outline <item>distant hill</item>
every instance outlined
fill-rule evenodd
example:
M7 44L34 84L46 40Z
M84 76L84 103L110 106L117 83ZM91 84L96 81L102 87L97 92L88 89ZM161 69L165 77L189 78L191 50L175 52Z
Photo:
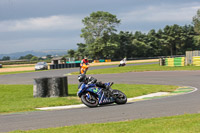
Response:
M57 49L59 50L53 49L55 50L44 50L30 51L19 52L7 54L0 54L0 58L1 60L3 56L8 56L12 59L17 59L21 56L24 56L28 54L32 54L32 55L40 57L48 55L57 56L62 56L67 54L67 50L61 50Z

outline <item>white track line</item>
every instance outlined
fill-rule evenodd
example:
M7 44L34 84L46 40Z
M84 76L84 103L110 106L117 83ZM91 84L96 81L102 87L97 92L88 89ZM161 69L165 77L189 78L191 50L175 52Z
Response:
M54 110L67 109L76 108L87 107L83 104L78 104L80 105L73 105L63 106L49 107L37 108L35 109L44 110Z
M143 98L159 96L169 96L170 93L168 92L156 92L158 93L153 93L146 95L136 97L132 98L128 98L127 101L127 102L131 102L139 100L142 100ZM65 109L78 108L87 107L83 104L78 104L80 105L73 105L61 106L49 107L37 108L35 109L42 110L58 110ZM189 86L185 86L188 87L195 89L193 91L181 94L180 95L192 93L198 90L197 88Z

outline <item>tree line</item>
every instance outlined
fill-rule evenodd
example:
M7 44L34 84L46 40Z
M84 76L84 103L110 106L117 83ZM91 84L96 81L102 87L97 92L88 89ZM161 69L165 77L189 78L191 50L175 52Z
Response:
M81 30L82 34L80 36L85 39L85 43L77 43L78 49L76 50L72 49L68 50L68 57L74 57L77 59L84 58L82 57L86 56L93 59L111 58L112 59L121 59L125 57L127 58L144 57L166 56L179 55L184 55L185 51L194 50L200 50L200 11L199 9L193 19L192 25L187 25L181 26L176 24L172 25L166 25L164 28L157 31L154 29L150 30L148 33L144 33L137 31L134 33L127 31L121 31L117 33L116 27L120 24L120 20L117 19L116 15L111 14L107 12L99 11L91 13L90 16L85 17L82 21L85 27Z
M46 56L45 60L44 58L35 56L31 54L28 54L24 56L20 56L18 59L18 60L22 60L33 61L37 61L50 60L52 59L52 55L46 55ZM10 57L8 56L3 56L1 60L0 58L0 61L3 61L10 60Z

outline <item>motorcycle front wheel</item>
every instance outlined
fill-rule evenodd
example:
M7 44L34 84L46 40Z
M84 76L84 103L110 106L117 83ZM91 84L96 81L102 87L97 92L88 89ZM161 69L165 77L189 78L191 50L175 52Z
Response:
M98 105L98 99L92 94L88 92L89 93L85 93L81 95L81 100L86 106L91 107L97 107Z
M125 104L127 101L127 96L122 92L118 90L113 90L113 94L115 95L115 103L120 104Z

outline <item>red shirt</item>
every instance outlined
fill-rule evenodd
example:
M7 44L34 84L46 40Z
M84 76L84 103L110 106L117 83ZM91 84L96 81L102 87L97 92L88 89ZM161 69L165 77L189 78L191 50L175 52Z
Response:
M82 66L84 64L89 65L89 61L86 59L84 59L82 60L80 65Z

